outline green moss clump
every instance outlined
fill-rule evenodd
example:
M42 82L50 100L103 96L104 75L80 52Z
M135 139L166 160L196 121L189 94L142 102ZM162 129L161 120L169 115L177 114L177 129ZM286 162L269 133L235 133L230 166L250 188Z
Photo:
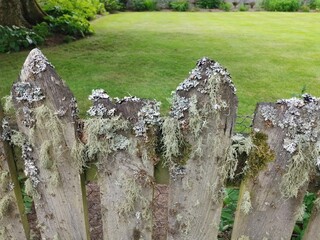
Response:
M273 151L270 148L267 142L268 138L266 134L259 132L255 132L252 136L252 142L254 146L248 157L247 161L247 165L246 176L249 177L255 177L259 172L261 170L266 167L267 163L271 162L275 160L275 155Z

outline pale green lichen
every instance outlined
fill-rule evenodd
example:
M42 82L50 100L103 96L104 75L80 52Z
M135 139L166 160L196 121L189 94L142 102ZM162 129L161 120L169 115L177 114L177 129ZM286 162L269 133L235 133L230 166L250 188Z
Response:
M243 235L239 238L237 239L239 240L249 240L251 239L247 236Z
M241 201L242 201L240 206L240 210L246 215L248 215L252 209L251 199L250 192L246 191L245 191L242 197Z
M97 155L106 156L114 151L121 150L126 150L130 143L128 139L124 136L118 133L124 130L128 130L129 125L128 121L125 120L119 116L115 116L110 118L105 119L101 118L95 118L89 119L84 122L84 130L87 134L87 139L86 145L88 158L91 159Z
M86 148L85 144L84 144L78 140L75 140L71 150L72 162L74 168L77 169L80 174L83 173L84 167L88 166L86 164L87 160L85 155L86 153Z
M4 102L3 107L3 109L5 113L9 113L10 111L10 110L14 109L14 107L12 95L8 95L4 97L3 98Z
M255 145L253 144L251 136L249 136L245 137L245 136L241 134L237 134L233 136L232 135L231 141L232 139L232 143L228 148L225 162L224 163L221 168L222 175L224 179L234 179L236 170L237 170L239 158L241 154L245 153L248 157L251 150Z
M51 109L44 105L41 106L34 109L34 113L36 121L36 127L38 128L47 130L50 133L53 145L56 147L59 147L59 144L62 138L62 132L63 134L62 128L62 124L60 120L57 115L55 115L53 111Z
M300 145L298 145L297 152L292 158L287 167L287 172L283 175L282 180L280 184L280 188L283 196L287 198L293 197L297 197L300 188L309 182L310 177L309 176L311 171L315 168L312 155L311 156L312 150L302 150Z
M188 217L183 216L182 214L177 214L176 219L177 222L179 227L179 230L182 234L187 235L190 233L191 229L191 223Z
M144 196L142 193L142 187L139 183L138 185L137 179L134 178L136 177L129 178L131 177L122 177L122 182L121 184L125 194L123 202L119 203L118 206L118 214L123 216L127 216L128 214L133 213L135 212L137 220L140 220L141 217L145 219L146 220L150 219L151 215L151 213L149 207L150 203L149 202ZM142 212L137 212L136 209L137 205L140 205Z
M5 197L4 195L0 201L0 220L1 220L9 214L11 210L14 205L14 200L11 194L6 194Z
M53 165L53 162L50 156L53 153L50 153L52 146L51 141L47 140L45 140L41 145L39 153L40 166L46 169L50 169Z
M164 148L164 156L165 160L163 165L168 166L173 162L173 157L177 157L181 154L180 151L180 147L182 139L182 136L179 125L179 121L175 118L167 117L164 121L162 127L162 132L163 136L162 140Z
M59 169L55 169L52 173L52 175L50 177L50 184L55 187L59 187L62 183L61 176L58 170Z
M303 221L304 215L306 211L306 205L303 203L297 210L294 214L295 219L297 219L297 221Z
M314 206L317 211L320 211L320 197L318 197L314 202Z
M40 196L38 192L33 186L31 180L28 178L25 182L25 191L27 195L32 197L35 198L40 199Z
M21 148L22 148L26 141L26 137L20 132L15 130L12 130L11 139L11 144L12 144Z
M190 100L189 113L189 127L195 139L197 139L199 136L204 126L204 123L203 118L197 108L197 99L196 95L193 95Z

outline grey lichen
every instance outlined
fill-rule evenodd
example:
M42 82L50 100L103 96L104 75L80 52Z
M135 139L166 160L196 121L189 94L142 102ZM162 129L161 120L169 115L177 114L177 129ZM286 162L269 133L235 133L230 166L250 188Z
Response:
M13 92L15 99L19 102L26 102L31 103L40 101L44 99L45 99L45 97L40 87L35 86L29 82L18 82L13 85Z
M248 215L252 209L251 199L250 192L246 191L245 191L242 197L241 201L242 201L240 206L240 210L246 215Z
M24 126L28 128L32 128L34 125L36 120L34 118L33 114L33 110L31 109L27 106L23 106L22 110L23 118L22 122Z
M32 146L28 143L24 143L23 147L22 148L22 157L24 161L24 167L25 167L24 171L26 175L27 176L28 176L33 187L36 188L39 183L40 183L39 176L39 170L36 166L34 158L32 157L32 153L33 151Z
M160 124L162 120L160 116L160 107L161 103L156 101L149 101L147 100L139 111L138 114L138 120L136 124L135 124L133 128L135 132L136 136L146 136L146 133L150 125L154 126L156 125L160 125Z
M269 121L274 125L276 125L276 117L277 113L276 109L269 105L265 105L261 107L261 114L264 119L264 121Z
M190 100L189 113L189 126L195 139L198 139L202 130L205 126L206 121L203 120L203 117L199 111L197 107L197 99L196 95L193 95Z
M286 173L283 176L280 186L283 196L289 198L297 195L300 188L309 182L310 173L317 168L317 164L320 154L320 149L318 149L319 136L320 106L320 99L313 97L308 94L303 94L301 99L294 98L276 101L281 107L282 105L284 110L280 117L277 116L277 111L276 107L270 106L265 106L261 108L261 113L265 121L269 121L275 126L285 130L286 134L282 145L285 151L290 154L291 158L287 165Z
M92 101L96 101L100 99L108 99L111 97L104 91L106 90L100 89L94 89L93 88L92 93L93 94L89 95L88 99Z
M10 142L11 140L12 130L7 119L5 118L3 118L2 121L2 132L1 139L4 141L8 141Z
M31 51L25 63L24 64L24 68L25 68L35 75L45 71L47 68L47 66L49 66L53 67L51 63L48 60L42 53L39 49L36 48Z
M181 97L174 92L173 91L172 100L172 105L170 113L171 116L177 119L180 119L184 117L184 113L187 109L188 111L189 105L190 103L188 98L182 97Z

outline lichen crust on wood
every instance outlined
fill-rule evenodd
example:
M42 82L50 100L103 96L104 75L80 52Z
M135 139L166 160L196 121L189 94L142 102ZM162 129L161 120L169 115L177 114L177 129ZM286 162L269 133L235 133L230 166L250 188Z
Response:
M225 192L224 186L228 174L232 175L232 166L235 162L230 157L233 153L229 154L228 162L226 161L233 133L237 104L236 90L231 80L230 74L218 63L207 58L202 58L197 62L196 66L190 73L189 77L182 82L172 94L172 104L169 115L162 124L162 148L164 163L169 167L170 175L169 212L169 232L168 239L187 239L216 237L218 232L217 224L208 225L207 222L217 222L220 217L222 200ZM189 196L192 191L194 196Z

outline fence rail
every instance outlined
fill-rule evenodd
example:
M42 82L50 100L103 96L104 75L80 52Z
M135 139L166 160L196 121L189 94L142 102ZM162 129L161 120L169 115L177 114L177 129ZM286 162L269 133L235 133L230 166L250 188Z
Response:
M107 239L217 239L226 183L241 182L239 197L231 239L290 239L297 219L304 213L303 199L307 191L319 192L318 176L320 161L319 120L320 116L320 100L306 94L299 99L280 100L276 103L261 103L257 105L250 134L235 134L237 105L236 89L227 70L214 61L204 58L199 60L187 79L180 83L173 95L172 105L168 116L160 116L160 104L155 101L131 97L112 99L103 89L94 90L89 97L92 101L92 106L88 111L90 119L79 119L76 99L40 50L33 49L23 65L19 79L13 85L11 94L15 112L15 117L0 110L1 129L0 156L0 239L30 239L31 233L24 206L26 195L33 198L37 219L37 237L43 239L94 239L89 230L94 229L88 209L85 185L87 173L94 164L99 194L99 217L102 224L100 238ZM319 224L320 199L314 200L314 208L303 239L320 239ZM168 185L157 185L154 168L158 163L169 169ZM19 170L19 164L22 160L24 173Z

